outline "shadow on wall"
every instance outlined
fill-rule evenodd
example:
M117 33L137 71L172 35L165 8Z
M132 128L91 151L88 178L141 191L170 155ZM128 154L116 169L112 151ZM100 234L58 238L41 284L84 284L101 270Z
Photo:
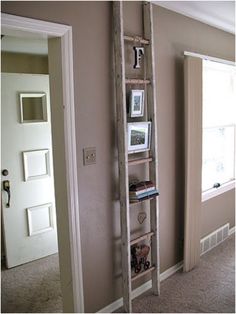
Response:
M175 140L176 148L175 171L175 202L176 206L175 211L175 233L177 241L177 245L175 247L175 255L180 262L183 258L184 231L184 197L185 175L185 158L184 127L184 57L182 56L175 59L175 83L176 81L175 90L175 122Z

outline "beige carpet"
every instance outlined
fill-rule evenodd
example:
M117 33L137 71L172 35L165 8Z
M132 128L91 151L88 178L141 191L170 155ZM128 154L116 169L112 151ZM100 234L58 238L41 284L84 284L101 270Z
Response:
M1 278L2 283L1 288L1 313L58 313L62 312L62 305L60 281L58 254L54 254L45 258L10 269L2 269Z
M147 292L133 301L133 312L142 313L188 313L192 312L203 313L235 313L235 255L234 236L232 236L220 245L202 257L199 267L188 273L179 272L161 283L161 296L157 297L152 295L151 291ZM36 313L57 313L62 312L62 307L60 285L58 259L58 255L53 255L46 258L11 269L2 271L2 296L1 300L3 313L17 313L21 312Z
M196 269L188 273L179 272L161 283L161 294L159 297L152 295L151 291L147 292L133 301L133 312L140 313L215 313L235 313L235 239L233 235L211 251L202 256L200 264ZM119 312L124 311L120 308Z

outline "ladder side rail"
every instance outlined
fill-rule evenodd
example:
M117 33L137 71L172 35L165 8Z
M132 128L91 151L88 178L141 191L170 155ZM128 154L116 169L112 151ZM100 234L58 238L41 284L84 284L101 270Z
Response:
M122 274L123 294L124 308L126 312L132 312L131 297L131 279L130 256L130 226L129 203L129 193L128 170L128 156L126 134L127 127L126 106L125 68L124 49L123 11L123 5L121 1L113 1L114 41L115 76L116 107L118 138L118 154L120 198L120 213L121 235L122 265Z
M151 156L153 160L149 167L149 175L150 179L158 185L158 160L157 155L158 151L157 142L157 125L156 102L156 90L155 67L154 55L153 32L153 19L152 4L149 2L144 2L143 7L144 29L144 37L151 42L145 49L146 75L150 80L152 84L147 85L147 111L148 119L152 121L151 134ZM152 284L153 292L156 296L160 294L160 267L159 244L159 212L158 197L157 197L150 201L150 213L151 229L155 234L152 238L151 246L152 258L152 262L155 268L152 273Z

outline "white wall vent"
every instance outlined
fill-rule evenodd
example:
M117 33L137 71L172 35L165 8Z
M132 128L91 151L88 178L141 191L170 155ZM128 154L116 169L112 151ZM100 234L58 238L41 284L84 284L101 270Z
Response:
M202 239L201 239L200 243L201 255L202 255L216 246L220 243L224 241L229 235L229 223L226 224L213 232Z

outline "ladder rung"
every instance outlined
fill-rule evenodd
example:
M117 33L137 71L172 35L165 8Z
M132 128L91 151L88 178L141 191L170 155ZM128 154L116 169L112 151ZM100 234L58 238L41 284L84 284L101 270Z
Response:
M125 41L134 42L147 45L151 42L150 41L139 36L133 36L125 35L124 38Z
M142 79L126 79L126 84L150 84L150 80L144 79L146 80Z
M144 163L151 162L153 160L152 157L147 157L149 158L145 158L133 159L129 160L128 163L130 165L135 165Z
M156 268L153 266L151 267L145 271L143 271L140 273L132 277L131 280L132 282L135 281L135 280L140 278L144 276L145 275L146 275L154 270Z
M145 239L154 235L155 234L152 230L151 232L146 233L143 235L135 239L130 241L130 245L133 245Z

